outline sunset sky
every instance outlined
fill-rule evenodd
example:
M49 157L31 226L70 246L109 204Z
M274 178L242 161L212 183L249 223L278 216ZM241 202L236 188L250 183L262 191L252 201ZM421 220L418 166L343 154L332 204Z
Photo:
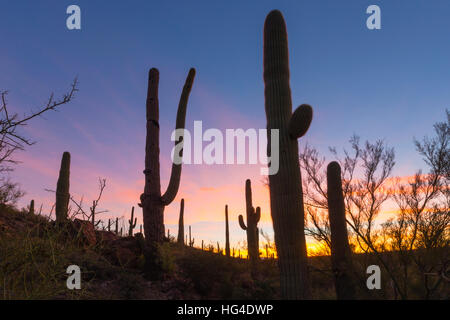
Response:
M170 174L171 133L174 128L178 101L189 67L196 67L197 73L187 110L186 127L192 131L194 120L202 120L204 130L208 128L265 128L264 93L262 74L262 33L265 16L272 8L281 10L287 23L289 42L292 98L294 106L307 102L314 107L314 119L306 136L299 140L300 146L307 142L326 154L329 146L348 147L348 138L356 132L364 140L383 139L397 151L394 175L407 176L425 166L414 148L413 139L433 134L433 124L444 119L445 108L450 108L450 4L449 0L419 1L210 1L1 1L0 20L0 90L8 90L9 109L22 114L44 103L53 90L57 96L67 91L75 75L79 80L79 90L73 102L23 128L22 133L38 142L15 156L21 161L11 176L27 193L18 205L26 206L32 198L48 212L55 196L44 189L55 189L62 152L71 152L71 194L77 198L83 196L88 205L97 193L98 177L107 178L107 184L100 208L109 210L102 218L123 217L126 224L132 205L136 206L144 186L145 106L148 69L155 66L160 72L161 177L163 193ZM166 228L176 235L180 199L185 198L185 226L191 225L196 244L224 242L224 205L229 204L232 245L246 239L237 222L237 215L245 212L244 179L251 178L253 186L253 203L262 209L261 228L272 235L268 191L262 183L259 165L187 165L183 167L180 189L176 199L165 211ZM365 9L373 3L381 7L382 30L367 30ZM67 30L66 25L66 9L72 3L81 7L82 30ZM138 225L142 223L142 213L138 209Z

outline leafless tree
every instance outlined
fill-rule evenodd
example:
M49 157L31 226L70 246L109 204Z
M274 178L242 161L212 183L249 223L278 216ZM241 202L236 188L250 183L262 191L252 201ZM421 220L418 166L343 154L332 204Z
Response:
M408 295L411 266L415 266L420 273L420 277L424 290L421 298L430 298L439 287L444 279L440 275L450 259L450 254L448 249L450 245L450 216L449 212L450 202L449 181L450 145L450 113L446 111L447 121L434 124L435 138L424 137L422 141L414 140L417 151L421 154L429 169L428 173L424 175L420 169L409 182L404 183L398 182L394 197L399 209L399 214L384 225L384 229L389 239L388 248L397 252L400 260L401 270L402 289L405 297ZM437 275L433 280L429 275Z
M371 143L367 141L362 148L360 144L360 140L358 136L352 136L350 141L352 152L343 149L344 157L340 158L335 148L329 149L342 168L343 193L348 217L348 222L351 227L350 234L354 234L359 247L362 251L374 251L371 247L373 242L375 220L379 213L382 205L389 198L390 193L386 186L386 182L392 171L394 164L394 150L390 148L381 140ZM300 155L300 163L303 175L303 189L307 213L306 233L316 240L330 248L331 241L329 224L326 182L326 168L325 157L319 155L318 150L306 144ZM361 172L358 176L354 176L357 170Z
M97 220L96 218L98 214L105 213L109 210L98 210L98 207L103 194L106 187L106 178L98 178L98 185L99 183L98 193L97 197L92 201L92 206L90 206L88 210L85 209L84 200L84 196L80 196L80 200L75 199L71 194L70 198L70 202L74 205L75 208L69 207L69 219L72 220L81 215L81 219L87 221L91 221L94 227L96 227L104 223L100 220ZM44 189L49 192L55 193L55 190Z
M42 115L50 110L57 111L59 107L71 101L78 90L77 86L78 84L76 77L71 85L69 90L59 99L55 99L52 92L46 103L33 110L28 114L21 116L18 113L9 111L7 96L9 91L0 91L0 182L0 203L4 205L10 204L14 205L19 198L24 195L17 184L12 182L4 175L12 170L12 165L19 163L13 156L16 151L23 150L27 146L34 145L34 141L20 133L20 128L28 125L31 120Z

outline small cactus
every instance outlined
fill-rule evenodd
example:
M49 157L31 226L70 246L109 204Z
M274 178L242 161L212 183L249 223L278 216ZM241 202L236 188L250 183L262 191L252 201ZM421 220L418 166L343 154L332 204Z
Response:
M184 242L184 203L184 199L181 199L180 208L179 218L179 222L178 227L179 225L178 232L178 236L177 240L178 244L183 244Z
M134 205L132 208L131 217L128 221L129 225L129 230L128 234L129 236L133 236L133 230L136 226L137 220L137 218L134 218L134 209ZM134 223L133 220L133 218L134 219Z
M228 205L226 205L225 208L225 239L226 237L225 252L227 257L230 257L230 249L229 232L229 227L228 210Z
M329 213L329 218L331 234L331 253L332 269L334 274L336 295L338 299L350 300L355 299L355 280L353 277L354 272L351 257L350 245L349 247L345 211L345 206L342 188L341 173L340 165L334 161L327 166L327 193Z
M115 229L115 234L118 235L119 233L119 228L118 230L119 225L118 222L118 218L116 218Z
M194 246L195 238L191 238L191 226L189 226L189 246L192 247Z
M67 221L68 211L68 206L70 198L69 190L70 180L70 152L64 152L62 157L58 180L57 182L56 197L55 212L56 218L56 222L60 224Z
M247 225L245 225L244 220L242 215L239 215L239 223L242 229L246 231L247 237L248 254L251 262L252 273L254 276L256 275L257 263L259 259L259 244L258 240L259 238L258 234L259 232L257 226L261 215L259 206L255 209L252 205L252 197L251 182L248 178L245 185L246 209Z
M29 213L30 215L34 215L34 210L35 212L34 207L34 200L31 200L29 208Z

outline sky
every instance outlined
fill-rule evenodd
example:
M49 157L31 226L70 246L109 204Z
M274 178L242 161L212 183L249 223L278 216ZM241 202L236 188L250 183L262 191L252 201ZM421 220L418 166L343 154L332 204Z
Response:
M189 67L195 67L197 72L187 110L186 127L192 131L194 120L201 120L204 128L265 128L262 35L265 16L273 9L279 9L284 15L288 30L293 108L305 102L314 107L314 118L307 135L299 140L300 148L307 142L326 154L329 146L347 147L350 136L357 134L364 140L383 139L397 151L394 175L407 176L426 166L414 148L413 139L433 134L433 124L444 119L445 109L450 107L450 38L449 0L419 1L366 1L362 0L336 1L134 1L11 1L1 0L0 20L0 89L9 91L8 100L10 109L22 114L43 105L51 92L58 96L67 91L72 80L78 76L79 91L71 103L30 123L21 132L38 143L15 155L21 162L10 175L27 193L18 205L26 206L32 198L48 212L55 197L44 189L55 189L62 152L71 152L71 193L76 199L84 198L88 205L96 195L99 176L108 180L100 207L110 211L102 215L103 219L120 217L126 226L132 206L136 206L144 186L145 106L148 69L155 67L160 71L160 114L161 176L163 193L170 175L171 132L174 128L178 101ZM272 235L269 195L259 172L261 165L252 165L187 165L183 167L180 189L174 202L165 209L166 228L176 235L180 199L185 198L185 226L191 225L196 244L224 242L224 205L229 204L232 245L242 244L246 236L237 223L238 214L245 213L245 180L250 177L253 187L253 203L262 209L260 228ZM66 9L71 3L81 7L81 30L68 30ZM368 30L366 8L374 3L381 8L381 30ZM142 224L142 212L138 209L138 224Z

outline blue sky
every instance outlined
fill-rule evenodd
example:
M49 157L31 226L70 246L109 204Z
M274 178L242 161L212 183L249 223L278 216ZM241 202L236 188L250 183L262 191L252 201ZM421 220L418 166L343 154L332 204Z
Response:
M21 114L44 102L50 92L63 93L77 74L80 82L76 99L58 112L37 120L23 131L39 142L18 156L23 162L12 175L27 192L23 205L31 198L49 198L43 189L54 187L61 152L67 150L72 153L73 192L86 195L95 192L97 176L106 176L111 183L111 192L119 194L122 186L132 195L143 188L141 184L145 136L145 100L147 71L153 66L160 70L161 161L164 180L168 175L168 161L172 145L170 138L181 88L189 68L196 67L197 74L187 112L187 128L193 128L193 120L202 120L204 128L265 128L262 70L262 30L265 17L272 8L281 10L287 23L289 42L292 98L294 106L307 102L314 107L314 119L308 134L299 143L307 141L326 153L328 146L344 147L353 132L370 141L381 137L396 150L396 175L411 175L424 164L415 151L412 139L432 134L432 125L444 118L446 108L450 108L450 18L450 2L446 0L422 1L190 1L1 1L0 22L1 51L0 56L0 89L9 89L9 105ZM186 178L180 188L181 194L212 187L211 168L192 167L183 168ZM216 188L242 185L249 175L258 185L258 167L247 170L224 169L229 179ZM81 7L82 30L72 31L66 29L66 7L75 3ZM373 3L381 7L381 30L367 30L365 9ZM126 215L131 204L112 199L103 204L117 215ZM167 209L167 219L175 224L178 207L178 202ZM244 210L243 195L236 211ZM194 197L210 197L199 191ZM206 220L204 215L191 223ZM221 220L215 216L210 220Z

